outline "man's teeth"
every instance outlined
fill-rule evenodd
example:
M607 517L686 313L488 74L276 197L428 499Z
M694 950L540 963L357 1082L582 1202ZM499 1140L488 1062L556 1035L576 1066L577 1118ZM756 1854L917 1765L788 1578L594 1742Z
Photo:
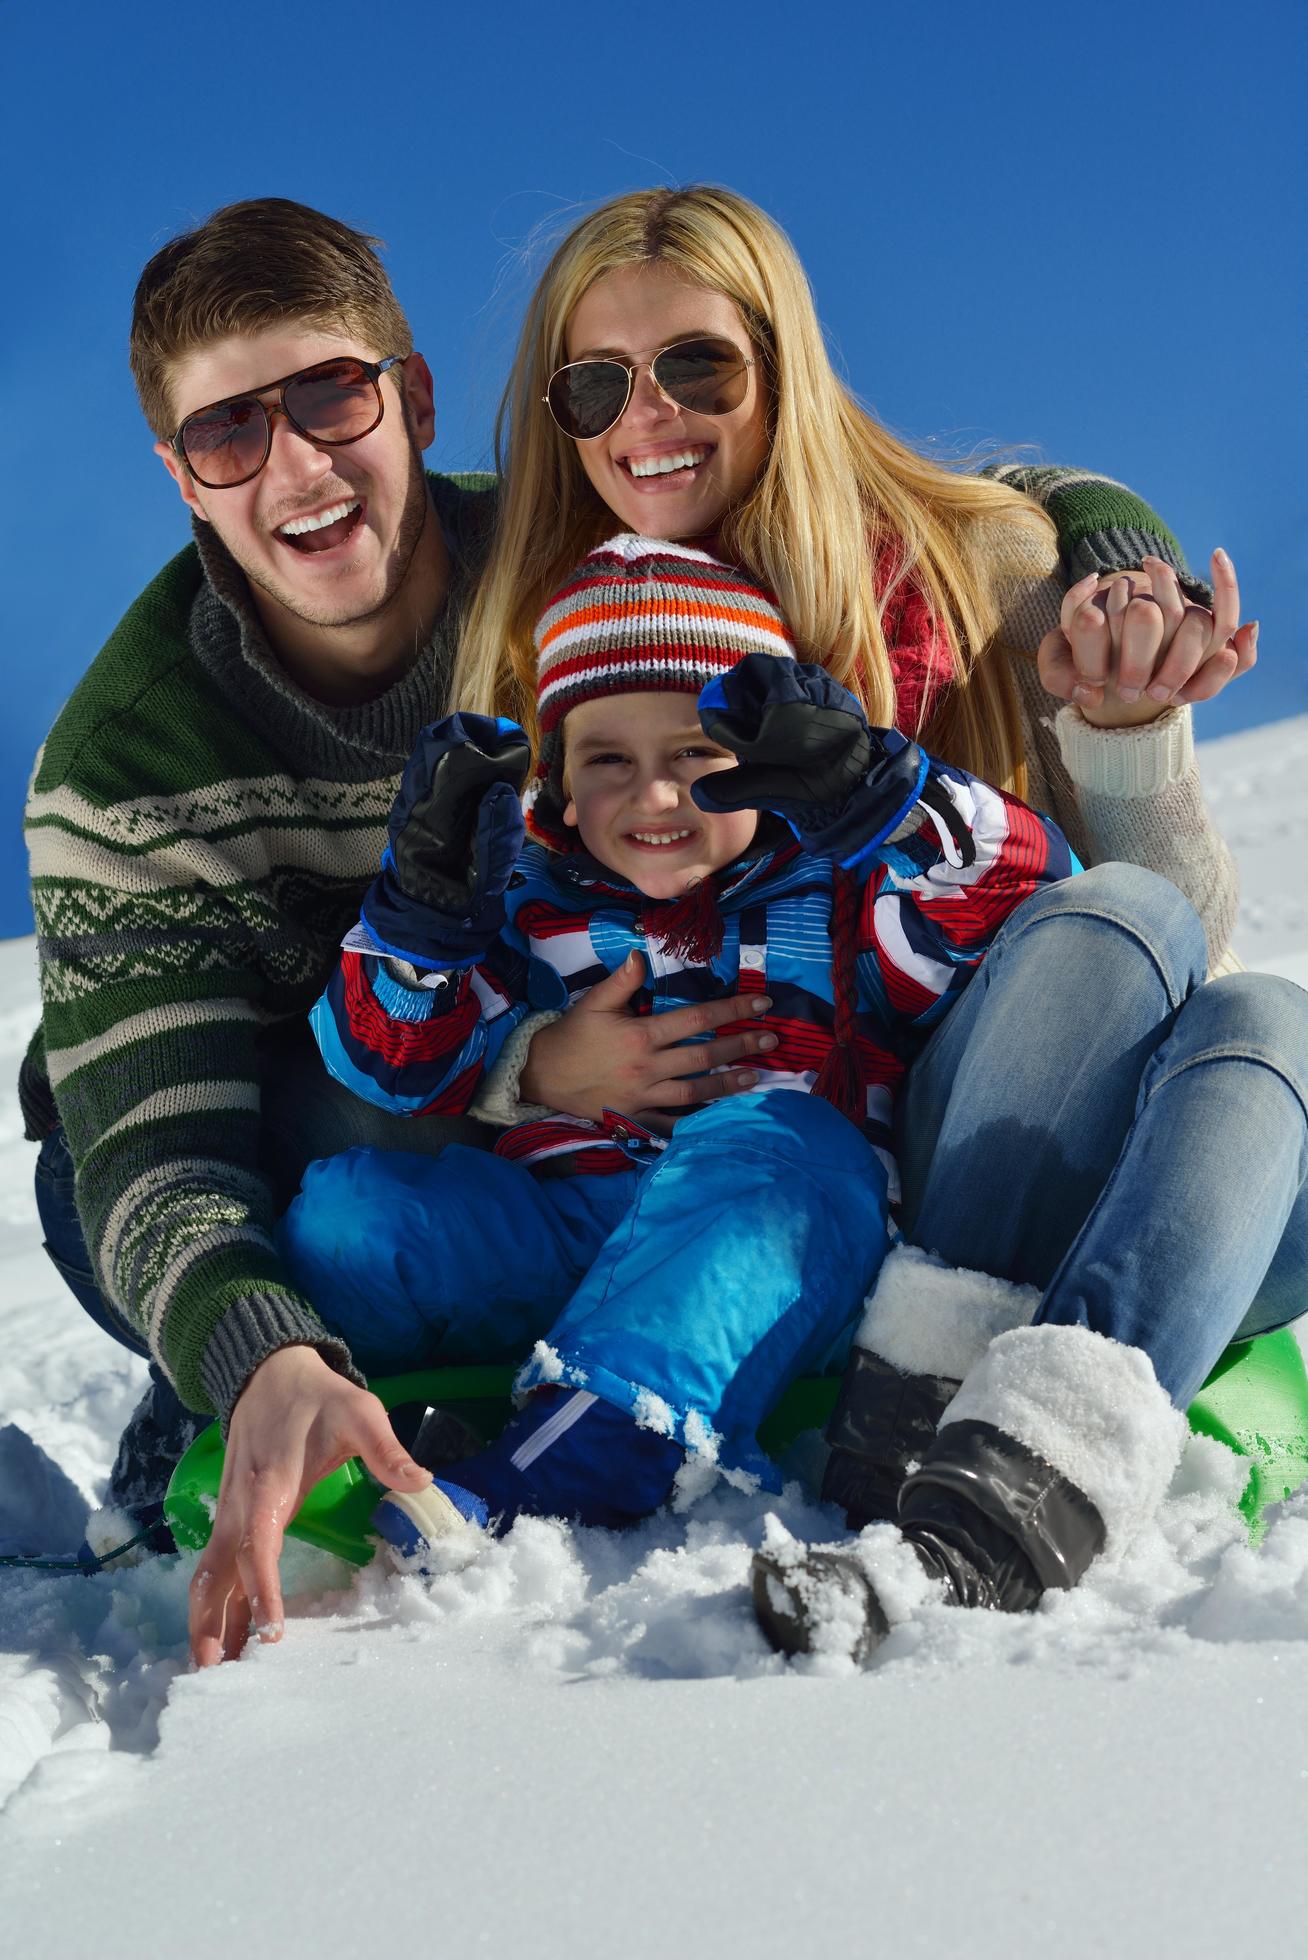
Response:
M690 828L674 832L656 833L646 833L636 832L630 834L637 840L643 843L661 846L681 842L694 834Z
M346 517L359 508L359 501L355 500L337 505L316 514L290 520L278 527L281 534L290 537L300 536L326 527Z
M654 457L627 459L627 465L632 475L639 478L653 475L670 473L679 469L694 467L705 460L709 452L707 448L696 448L677 453L669 453Z

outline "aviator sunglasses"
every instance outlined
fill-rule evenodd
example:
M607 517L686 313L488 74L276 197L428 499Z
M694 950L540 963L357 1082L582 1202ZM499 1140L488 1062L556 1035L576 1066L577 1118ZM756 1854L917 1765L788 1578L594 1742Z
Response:
M636 377L646 366L657 389L672 404L695 413L716 416L728 414L744 402L752 360L729 340L702 336L680 341L658 351L646 361L631 362L615 357L589 358L561 365L551 376L543 399L561 432L577 441L589 441L603 435L619 421L631 399Z
M239 486L258 475L272 451L272 416L280 411L301 437L331 446L344 446L363 438L380 424L385 409L379 378L406 357L391 356L375 364L353 357L340 357L320 362L255 391L218 401L187 416L171 439L171 446L197 483L211 489ZM277 398L270 406L262 398L271 395Z

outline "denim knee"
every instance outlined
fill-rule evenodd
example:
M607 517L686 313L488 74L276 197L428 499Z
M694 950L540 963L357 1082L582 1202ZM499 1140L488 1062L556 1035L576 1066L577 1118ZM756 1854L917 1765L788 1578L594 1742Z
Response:
M1308 992L1281 976L1245 972L1225 975L1198 989L1187 1002L1163 1056L1162 1079L1199 1061L1232 1059L1264 1066L1282 1078L1298 1100L1308 1121Z
M1203 925L1192 904L1169 880L1143 867L1124 862L1108 862L1035 892L1012 914L996 939L994 954L1041 925L1061 919L1092 920L1113 928L1150 959L1176 1005L1204 980L1207 970L1207 948Z

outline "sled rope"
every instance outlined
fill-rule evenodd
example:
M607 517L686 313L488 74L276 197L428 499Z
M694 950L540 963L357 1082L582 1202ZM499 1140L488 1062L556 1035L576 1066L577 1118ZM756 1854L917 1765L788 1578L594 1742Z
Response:
M106 1553L87 1557L59 1557L49 1558L14 1554L0 1555L0 1568L37 1570L93 1576L126 1552L143 1543L151 1534L154 1526L146 1526L133 1537Z

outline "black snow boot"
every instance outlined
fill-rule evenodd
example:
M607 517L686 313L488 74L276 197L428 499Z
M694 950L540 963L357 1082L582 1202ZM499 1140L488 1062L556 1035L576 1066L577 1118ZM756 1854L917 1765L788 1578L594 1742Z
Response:
M935 1375L905 1375L871 1350L853 1348L825 1436L831 1448L821 1487L821 1499L841 1507L851 1530L858 1531L871 1522L895 1522L903 1483L934 1443L940 1418L960 1386L959 1380Z
M946 1603L1017 1613L1033 1609L1048 1586L1068 1588L1076 1584L1105 1541L1103 1523L1091 1502L1052 1467L988 1424L970 1422L948 1425L935 1440L920 1467L905 1480L900 1499L899 1532ZM791 1654L826 1646L818 1631L826 1626L836 1641L846 1625L853 1636L847 1650L855 1660L866 1660L889 1631L889 1622L858 1546L812 1550L788 1566L778 1554L756 1553L752 1577L755 1612L772 1645Z
M843 1508L850 1529L897 1520L899 1494L908 1471L920 1463L934 1442L941 1417L963 1379L998 1334L1030 1321L1039 1303L1038 1291L973 1271L950 1267L918 1248L900 1244L883 1261L852 1347L837 1403L825 1435L832 1449L821 1488L822 1499Z
M1148 1520L1163 1498L1182 1449L1187 1425L1159 1386L1146 1355L1078 1327L1043 1326L1000 1335L956 1396L948 1422L900 1492L898 1552L910 1551L945 1603L1010 1612L1031 1611L1048 1588L1072 1588L1105 1545L1121 1545ZM858 1546L760 1551L754 1558L752 1589L756 1616L771 1645L786 1653L831 1652L866 1660L895 1621L878 1591L873 1569L888 1548L872 1533ZM1055 1460L1077 1467L1077 1482Z

